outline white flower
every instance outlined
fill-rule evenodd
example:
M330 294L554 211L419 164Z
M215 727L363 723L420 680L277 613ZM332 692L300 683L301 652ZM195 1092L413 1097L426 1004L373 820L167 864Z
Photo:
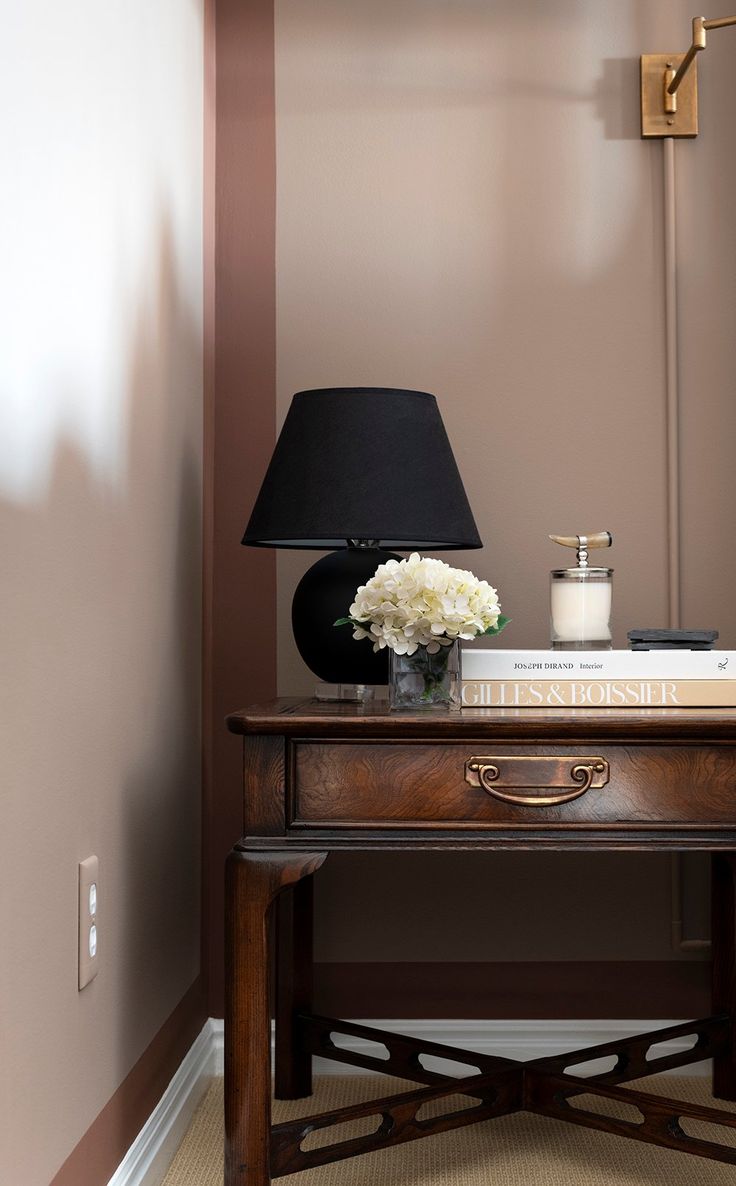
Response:
M433 654L459 639L470 640L497 627L500 613L497 591L485 581L479 581L471 572L453 568L439 560L423 558L414 552L407 560L398 561L393 559L380 566L366 585L359 588L349 613L355 627L354 639L371 638L375 651L388 647L398 654L413 654L421 645Z

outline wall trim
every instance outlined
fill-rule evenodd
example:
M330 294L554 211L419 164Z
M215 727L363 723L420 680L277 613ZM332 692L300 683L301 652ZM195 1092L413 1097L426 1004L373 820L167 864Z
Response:
M198 1104L215 1074L217 1044L215 1038L216 1023L208 1020L188 1052L163 1095L110 1180L107 1186L157 1186L162 1181L187 1129Z
M204 509L207 550L204 556L205 605L204 646L204 894L206 913L202 918L208 953L208 1014L222 1011L224 1003L224 862L234 843L243 833L242 740L227 732L223 718L243 704L276 696L276 550L237 545L272 453L276 435L276 185L274 0L216 0L213 11L215 47L214 85L215 125L208 165L214 165L214 189L215 223L208 297L207 388ZM244 630L243 623L250 619L259 623L256 631Z
M679 1024L679 1020L517 1020L391 1019L358 1019L354 1023L418 1037L428 1041L474 1050L478 1053L495 1054L514 1059L527 1060L612 1041L625 1036L632 1036ZM315 1074L338 1075L368 1075L375 1072L316 1057L313 1064ZM211 1019L215 1076L222 1076L224 1069L224 1025L221 1019ZM686 1039L678 1039L662 1044L662 1055L669 1055L690 1048ZM705 1074L708 1066L706 1061L677 1069L673 1073L681 1075ZM354 1049L362 1053L370 1053L369 1042L355 1038ZM468 1073L463 1064L457 1064L458 1072Z
M191 986L71 1152L52 1180L51 1186L100 1186L107 1181L124 1158L136 1134L144 1130L148 1118L154 1114L159 1100L166 1095L171 1082L208 1019L203 1004L202 983L199 977Z

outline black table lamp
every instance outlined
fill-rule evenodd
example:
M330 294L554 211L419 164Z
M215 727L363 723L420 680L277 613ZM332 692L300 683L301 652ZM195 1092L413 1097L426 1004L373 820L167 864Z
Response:
M292 622L296 644L305 663L321 680L333 684L385 684L388 679L388 651L375 654L369 641L354 641L350 627L333 627L336 619L347 616L358 587L368 581L378 566L395 555L389 549L429 551L478 548L482 546L434 395L428 393L384 388L333 388L295 393L242 541L245 545L334 551L317 561L302 578L293 599Z

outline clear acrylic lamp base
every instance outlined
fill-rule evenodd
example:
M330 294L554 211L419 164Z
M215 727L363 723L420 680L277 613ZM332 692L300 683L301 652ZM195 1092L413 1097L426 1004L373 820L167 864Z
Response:
M320 701L346 701L356 703L368 702L373 700L376 692L376 686L356 683L329 683L319 682L315 688L315 698Z

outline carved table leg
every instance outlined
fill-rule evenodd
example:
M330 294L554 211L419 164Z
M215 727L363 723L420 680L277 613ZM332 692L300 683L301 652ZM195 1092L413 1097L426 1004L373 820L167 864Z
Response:
M713 1069L713 1093L716 1098L736 1101L736 853L719 853L712 854L712 933L713 955L712 1010L714 1014L725 1013L731 1017L731 1038L727 1051L715 1057Z
M313 876L305 878L279 896L276 904L277 920L276 992L275 1003L276 1025L275 1060L275 1096L279 1099L298 1099L312 1094L312 1054L300 1049L296 1018L298 1013L312 1013L313 961L312 943L313 931Z
M267 1186L270 1182L270 1153L271 1100L268 920L269 908L280 891L314 872L326 858L324 853L259 852L234 850L227 859L226 871L225 1124L225 1186Z

